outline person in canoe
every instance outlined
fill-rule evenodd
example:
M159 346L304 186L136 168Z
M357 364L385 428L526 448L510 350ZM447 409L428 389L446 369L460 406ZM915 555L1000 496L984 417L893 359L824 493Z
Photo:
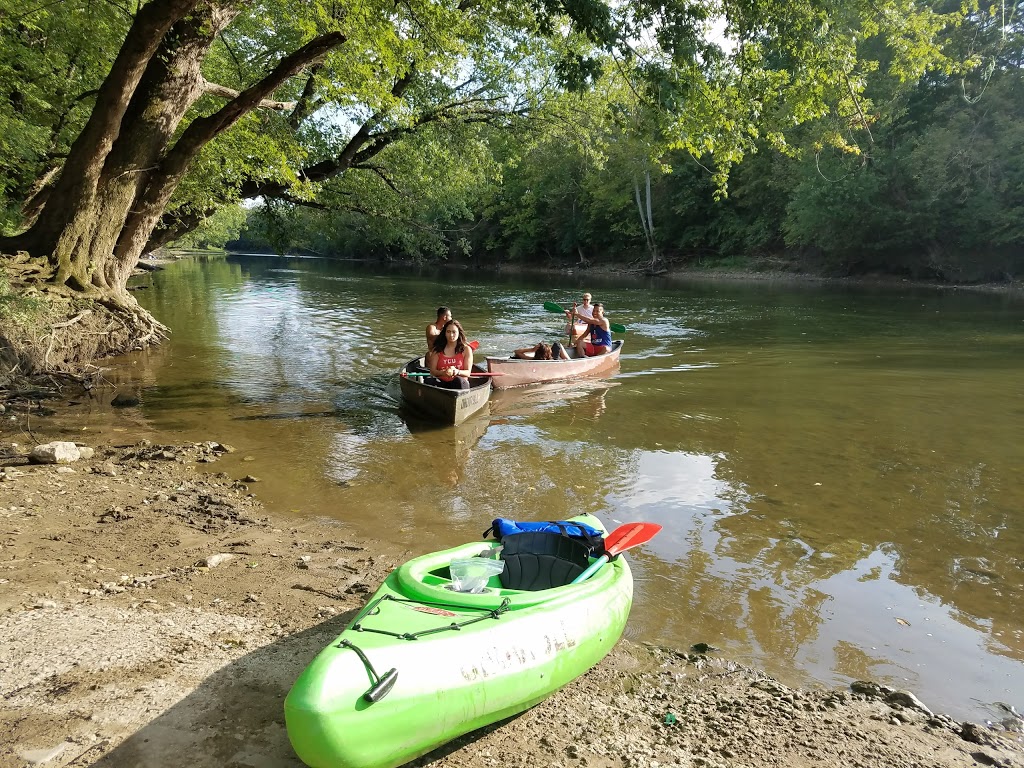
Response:
M593 313L591 317L584 317L575 312L574 318L578 318L589 325L589 342L584 334L576 342L577 355L581 358L585 356L589 357L610 353L612 346L610 324L604 315L604 305L600 302L593 304Z
M577 325L573 318L573 312L577 312L581 319L593 317L593 306L591 303L592 297L591 293L587 292L582 295L582 303L574 306L573 310L566 310L566 315L568 319L567 330L570 345L575 345L579 339L576 337ZM580 337L586 336L589 331L589 327L585 332L581 333Z
M465 340L465 335L461 325L457 320L451 319L444 323L440 333L434 340L432 350L427 356L427 362L431 375L426 380L428 384L453 389L469 389L473 363L473 350Z
M550 345L542 342L533 347L528 347L517 349L513 352L513 357L520 359L549 360L569 360L570 358L562 344L557 341Z
M434 322L426 326L426 337L428 353L432 350L435 339L441 334L441 330L445 323L453 319L451 311L448 307L442 306L437 309L437 317Z

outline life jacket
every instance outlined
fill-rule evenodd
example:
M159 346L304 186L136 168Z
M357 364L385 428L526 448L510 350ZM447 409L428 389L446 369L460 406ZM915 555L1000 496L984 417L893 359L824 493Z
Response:
M590 565L590 556L597 557L604 553L603 532L583 523L565 521L521 522L497 518L483 536L492 535L503 543L501 558L506 564L499 578L505 589L535 591L567 585Z

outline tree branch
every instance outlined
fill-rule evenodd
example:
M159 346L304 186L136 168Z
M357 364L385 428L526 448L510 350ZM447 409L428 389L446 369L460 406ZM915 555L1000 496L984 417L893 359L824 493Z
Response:
M207 81L204 79L202 84L204 92L220 96L229 99L236 99L240 96L239 92L228 87ZM295 108L297 102L283 102L264 99L259 102L258 107L263 108L281 111L289 111Z
M79 198L90 193L96 184L105 161L118 134L121 122L143 75L168 30L199 4L199 0L152 0L139 10L113 63L97 94L97 99L88 121L72 145L68 161L55 185L47 205L33 229L42 224L40 236L48 246L59 229L63 212L60 206L77 204ZM49 215L49 203L55 203L56 213ZM48 216L50 220L44 223L43 218Z
M383 180L382 181L398 195L402 194L401 192L393 181L386 173L382 167L371 164L363 164L359 165L353 164L353 169L358 168L372 171Z
M202 147L253 109L289 78L310 64L319 61L331 51L346 41L346 35L335 31L316 38L280 60L274 70L260 81L241 92L231 101L214 114L193 121L167 156L163 164L163 171L170 176L181 174Z
M319 64L310 68L303 90L288 120L292 129L297 130L302 121L314 111L319 104L314 98L316 94L316 77L323 66Z

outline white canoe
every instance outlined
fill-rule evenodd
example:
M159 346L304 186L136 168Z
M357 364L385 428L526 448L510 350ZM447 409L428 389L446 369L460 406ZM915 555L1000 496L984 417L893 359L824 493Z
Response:
M572 359L568 360L540 360L493 357L486 357L489 372L502 374L494 377L492 384L495 389L504 389L556 381L561 381L591 374L609 371L618 365L623 340L615 340L609 353L601 356L577 358L575 349L567 350Z

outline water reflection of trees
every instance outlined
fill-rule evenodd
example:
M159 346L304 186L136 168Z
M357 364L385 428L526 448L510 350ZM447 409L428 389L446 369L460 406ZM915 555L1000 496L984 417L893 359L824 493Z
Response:
M197 327L179 337L201 354L199 382L191 392L183 369L161 372L159 385L168 401L276 412L302 405L337 412L333 422L282 425L275 438L252 433L254 444L310 456L309 466L293 467L293 492L340 519L387 530L418 549L476 536L494 515L544 520L590 510L610 521L637 519L664 523L667 529L633 558L638 578L660 587L638 589L639 618L673 638L714 643L719 636L777 659L811 654L847 674L888 668L884 651L872 652L868 632L889 633L889 625L838 626L839 603L892 595L937 606L1000 655L1023 657L1024 490L1013 468L1024 466L1024 441L1019 441L1019 355L1006 340L1019 340L1019 331L977 344L972 313L978 302L914 295L930 318L909 328L891 296L871 303L809 290L760 292L716 286L694 292L687 305L677 295L610 291L604 297L633 311L622 371L597 391L581 383L536 401L495 398L483 435L465 440L443 430L433 436L408 430L384 394L387 376L422 347L422 323L409 312L452 304L492 346L517 346L554 327L539 307L551 290L527 285L473 285L474 278L420 279L410 273L364 277L326 262L266 260L177 266L185 280L142 300L173 328ZM253 364L272 346L273 365ZM445 464L454 467L458 482L447 480ZM188 349L173 365L187 365Z

